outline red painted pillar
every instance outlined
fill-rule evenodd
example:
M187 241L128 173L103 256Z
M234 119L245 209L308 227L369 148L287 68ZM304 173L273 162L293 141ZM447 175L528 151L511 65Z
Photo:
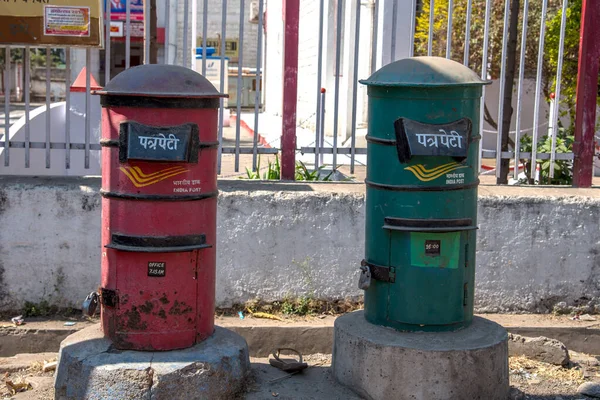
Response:
M575 139L573 150L575 155L573 175L573 186L586 188L591 186L593 174L594 141L596 110L596 101L598 86L598 79L600 63L600 23L600 0L583 0L582 7L579 55L576 100L576 112Z
M294 180L295 171L296 127L297 88L298 58L299 6L299 0L285 0L283 5L284 27L284 52L283 75L283 115L281 145L282 156L281 157L281 178L284 180Z

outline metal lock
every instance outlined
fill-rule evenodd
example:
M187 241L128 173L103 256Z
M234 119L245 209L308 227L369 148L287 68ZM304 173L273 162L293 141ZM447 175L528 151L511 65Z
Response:
M84 315L91 317L94 315L98 305L99 301L99 296L97 292L91 292L86 298L83 303L82 306L82 311Z
M359 277L358 288L362 290L366 290L370 287L371 281L371 272L369 267L363 260L363 264L362 262L360 267L361 273Z

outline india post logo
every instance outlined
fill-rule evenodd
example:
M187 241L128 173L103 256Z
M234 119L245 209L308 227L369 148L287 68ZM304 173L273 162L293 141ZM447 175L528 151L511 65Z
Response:
M184 173L189 170L182 166L171 167L156 172L147 174L142 171L140 167L134 166L135 167L126 166L119 169L128 177L135 187L143 187L151 185L180 174Z
M425 168L424 164L418 164L404 168L410 171L421 181L426 182L434 180L440 177L449 172L460 169L469 167L467 166L456 162L453 162L429 169Z

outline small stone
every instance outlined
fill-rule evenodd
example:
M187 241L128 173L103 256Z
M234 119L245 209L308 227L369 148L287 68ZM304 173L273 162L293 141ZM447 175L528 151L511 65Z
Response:
M544 337L538 337L534 338L526 337L514 334L509 334L509 356L524 356L531 359L556 365L566 366L569 362L569 354L565 345L561 342L557 340Z
M580 394L595 398L600 398L600 383L596 382L586 382L579 386L577 392Z

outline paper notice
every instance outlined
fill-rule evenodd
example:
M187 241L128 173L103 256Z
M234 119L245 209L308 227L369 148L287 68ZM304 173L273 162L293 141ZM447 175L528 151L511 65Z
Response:
M45 6L44 11L44 35L51 36L66 36L79 37L90 36L90 7L56 6Z

